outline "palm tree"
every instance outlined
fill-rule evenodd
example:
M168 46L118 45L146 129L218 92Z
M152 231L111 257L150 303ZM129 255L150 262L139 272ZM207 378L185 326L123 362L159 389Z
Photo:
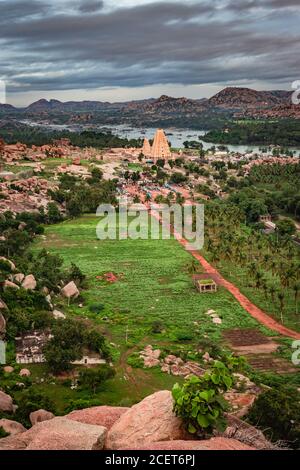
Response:
M293 287L294 296L295 300L296 309L296 313L298 316L298 300L300 289L300 288L299 284L295 284Z
M277 292L275 287L274 286L270 286L269 289L269 293L271 297L273 304L275 303L275 296L276 292Z

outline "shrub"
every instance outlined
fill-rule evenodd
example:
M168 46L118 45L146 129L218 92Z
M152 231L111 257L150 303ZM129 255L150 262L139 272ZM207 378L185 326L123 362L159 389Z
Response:
M158 320L152 323L151 332L154 334L159 334L164 330L164 326L162 322Z
M143 359L139 357L139 353L132 353L127 359L127 364L134 368L143 368L144 364Z
M100 304L93 304L89 306L89 310L90 312L95 314L99 314L103 311L105 307L104 305L99 303Z
M177 333L176 335L177 341L183 342L188 341L189 341L193 340L194 336L192 334L186 333Z
M108 365L104 365L96 369L86 369L81 371L79 375L78 383L82 389L92 390L95 395L97 390L107 380L114 377L116 373L114 369Z
M272 441L276 441L281 440L286 442L291 448L299 449L300 443L300 407L299 392L286 387L281 387L264 392L258 397L251 409L247 417L250 423L261 428Z
M211 434L214 429L221 431L225 430L226 424L224 413L228 408L228 402L223 398L224 393L232 387L233 381L232 371L237 367L237 363L228 358L228 367L223 363L219 361L215 361L213 367L209 370L201 377L192 376L186 380L182 386L175 384L172 391L174 402L174 410L177 416L181 417L185 421L188 432L204 437Z

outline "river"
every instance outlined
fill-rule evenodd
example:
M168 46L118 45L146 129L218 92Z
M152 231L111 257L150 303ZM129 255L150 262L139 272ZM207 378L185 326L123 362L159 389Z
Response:
M204 150L206 150L217 144L205 142L201 139L208 131L191 129L164 128L167 137L173 148L184 148L183 142L187 141L191 141L193 140L202 142ZM93 130L104 131L111 131L112 133L124 138L133 139L144 138L153 139L157 128L146 127L138 128L132 128L127 125L115 125L113 126L92 126ZM23 120L22 123L35 127L37 126L58 131L67 130L71 132L79 132L86 129L91 128L91 126L73 125L58 125L46 123L39 123L28 120ZM230 152L234 152L244 154L251 152L257 153L261 153L259 149L263 146L243 145L226 145ZM290 147L290 150L294 151L296 155L300 156L300 149L298 148Z

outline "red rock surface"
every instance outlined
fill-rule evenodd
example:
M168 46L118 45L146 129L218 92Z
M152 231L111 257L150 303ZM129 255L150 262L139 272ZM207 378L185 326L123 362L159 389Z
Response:
M100 406L98 407L94 407L87 409L74 411L67 415L66 418L83 423L95 425L100 425L105 427L109 430L120 417L131 408L121 407Z
M27 450L101 450L103 447L106 435L106 427L89 425L67 419L64 417L56 417L56 418L37 424L24 434L21 437L28 443Z
M40 409L42 410L35 411L31 413L29 417L32 425L34 425L40 422L42 422L50 420L54 418L55 417L53 413Z
M147 445L154 442L173 440L184 440L190 437L185 430L182 421L173 414L173 401L171 392L167 391L160 391L146 398L138 404L133 406L129 411L122 415L120 419L114 424L108 433L106 444L106 449L117 449L130 446L136 446Z
M21 424L15 421L10 420L6 419L0 419L0 428L3 428L5 432L9 433L12 436L22 433L26 431L26 428Z
M252 447L244 444L234 439L220 438L211 438L213 439L198 441L200 440L188 441L181 440L175 441L160 442L150 443L150 444L138 447L125 447L119 450L179 450L186 451L190 450L194 451L199 450L213 450L217 451L222 450L257 450Z

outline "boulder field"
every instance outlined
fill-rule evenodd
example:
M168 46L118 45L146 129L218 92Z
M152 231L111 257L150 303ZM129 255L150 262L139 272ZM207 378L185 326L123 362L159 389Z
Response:
M262 433L255 428L245 423L235 416L228 416L228 427L224 433L218 434L207 440L194 439L185 429L181 420L174 415L172 395L170 391L160 391L149 396L139 403L130 408L99 406L87 409L74 411L63 417L56 417L44 410L38 410L30 416L33 425L28 431L17 423L7 420L3 421L4 428L11 433L10 436L0 439L0 450L140 450L257 450L267 450L275 447L267 441ZM2 397L5 407L10 408L12 404L7 397Z

